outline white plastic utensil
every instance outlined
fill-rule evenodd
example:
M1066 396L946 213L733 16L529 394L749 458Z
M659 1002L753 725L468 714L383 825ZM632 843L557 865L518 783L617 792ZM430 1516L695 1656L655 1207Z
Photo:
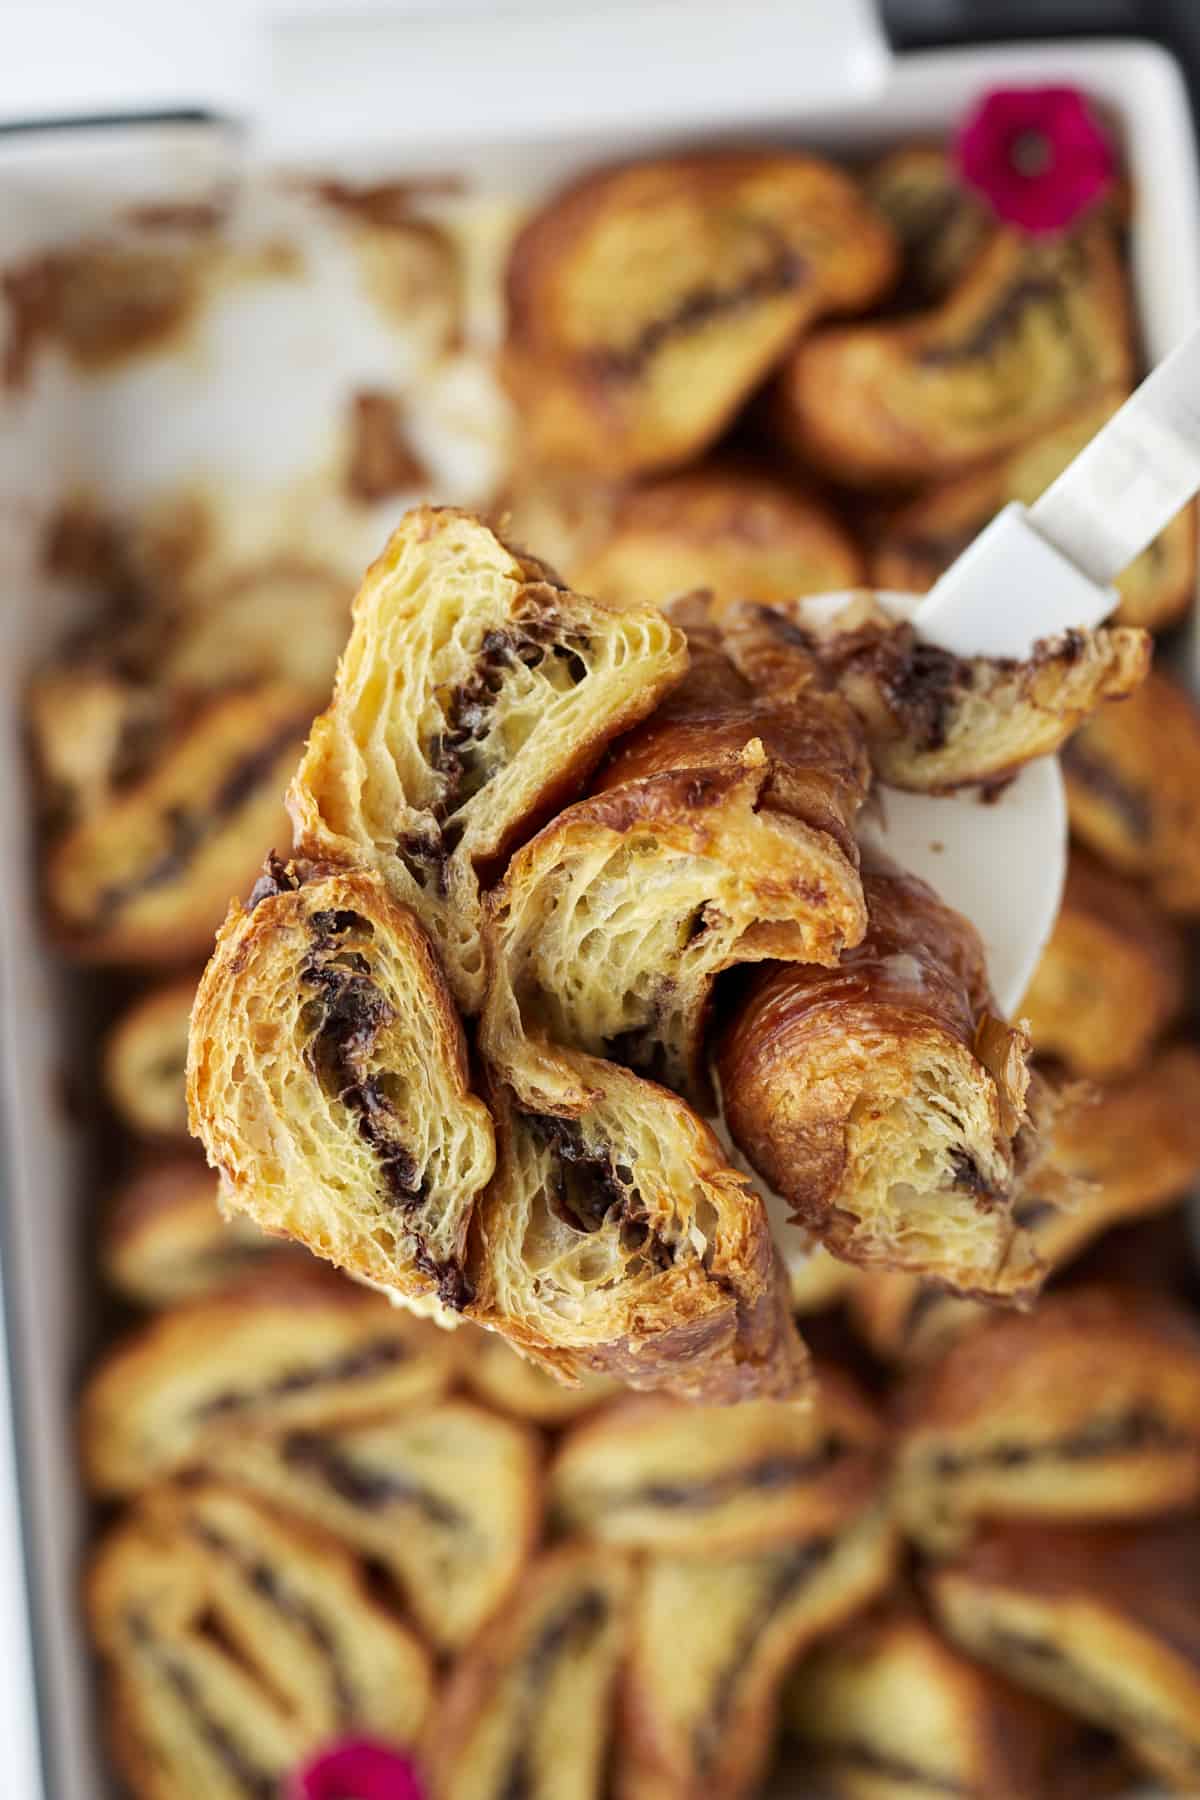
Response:
M1012 502L992 521L925 597L882 593L877 598L892 614L910 620L920 637L961 656L1028 657L1039 640L1101 623L1119 603L1112 582L1200 489L1200 332L1199 326L1161 363L1030 509ZM1007 1012L1016 1011L1054 924L1066 868L1066 801L1056 758L1031 764L998 798L966 794L945 800L884 789L880 810L866 822L864 834L900 864L927 879L947 902L971 918L982 934L997 1000ZM803 604L810 617L829 618L851 597L823 595Z

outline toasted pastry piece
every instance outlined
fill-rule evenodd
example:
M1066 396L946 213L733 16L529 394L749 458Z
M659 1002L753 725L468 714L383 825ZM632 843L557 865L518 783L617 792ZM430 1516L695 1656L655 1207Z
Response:
M491 1095L497 1127L497 1170L476 1211L470 1272L477 1297L469 1312L562 1379L575 1380L589 1370L614 1376L631 1386L720 1401L794 1394L804 1380L806 1359L787 1308L783 1275L776 1262L764 1212L749 1187L726 1163L712 1133L678 1097L607 1062L564 1051L575 1077L598 1097L578 1120L520 1113L500 1087Z
M196 976L189 975L163 982L149 989L124 1010L106 1034L101 1051L101 1075L106 1097L123 1125L141 1137L156 1139L187 1138L186 1068L189 1021L196 990Z
M542 462L618 476L681 464L711 444L802 329L821 314L864 307L885 287L895 265L891 237L849 176L812 157L776 150L721 150L600 168L550 199L517 235L507 276L508 332L502 368L534 455Z
M496 861L581 786L609 738L639 721L686 669L684 636L651 608L618 610L571 594L543 565L512 551L479 521L460 511L422 507L408 513L369 572L354 603L352 628L329 709L316 720L288 798L300 856L379 869L395 896L413 908L435 940L459 1005L478 1011L484 989L478 868Z
M952 160L943 147L935 144L909 144L885 154L866 170L863 181L868 197L891 227L901 251L900 279L894 301L908 308L926 307L943 299L952 291L996 231L996 218L977 193L960 180Z
M738 664L760 685L778 695L808 686L813 656L855 711L864 729L876 775L891 786L939 794L974 784L1004 781L1033 759L1056 751L1102 701L1126 697L1146 679L1152 643L1146 633L1128 628L1068 633L1041 642L1027 662L987 658L964 659L917 639L911 627L888 616L870 595L861 595L831 619L819 623L803 606L753 607L740 603L716 609L717 621Z
M727 1408L682 1405L647 1396L628 1400L569 1432L550 1470L550 1502L565 1529L626 1546L681 1555L740 1554L796 1537L821 1534L876 1490L884 1442L882 1427L848 1377L832 1366L817 1369L816 1396L811 1407L765 1400Z
M46 813L58 825L76 822L110 802L112 790L140 761L146 742L157 736L161 723L160 704L148 687L129 678L108 661L64 659L36 673L29 685L26 707Z
M857 733L835 698L818 692L788 715L738 696L736 673L729 671L730 696L713 697L717 678L705 660L698 663L668 707L619 751L600 792L568 809L514 856L488 907L489 986L480 1041L492 1065L529 1109L577 1115L589 1100L557 1053L561 1045L620 1060L664 1081L704 1107L710 1099L704 1038L714 980L726 967L767 957L835 965L843 949L860 941L867 923L851 826L867 780Z
M972 463L994 457L1049 428L1112 386L1130 386L1134 372L1127 287L1111 230L1097 220L1068 235L1033 237L1009 230L996 232L939 306L901 322L853 324L824 330L799 343L781 370L772 394L772 418L781 440L827 475L855 484L910 483L956 474Z
M1180 1012L1186 998L1187 968L1182 934L1140 889L1105 869L1082 850L1072 851L1059 918L1019 1010L1026 1021L1037 1053L1057 1057L1073 1074L1104 1081L1130 1073L1144 1062L1157 1041Z
M1080 1732L1072 1720L968 1657L939 1636L913 1607L895 1603L856 1622L811 1653L791 1679L783 1708L787 1726L818 1760L822 1782L840 1800L936 1800L946 1795L971 1795L973 1800L1013 1800L1062 1792L1053 1783Z
M1200 1176L1200 1054L1193 1046L1181 1045L1162 1051L1134 1076L1096 1091L1091 1102L1067 1111L1056 1125L1044 1175L1068 1182L1074 1191L1068 1205L1041 1198L1037 1175L1014 1203L1014 1216L1029 1234L1036 1255L1051 1273L1062 1269L1112 1226L1158 1213L1175 1203ZM983 1319L984 1308L913 1276L873 1270L862 1275L849 1293L849 1312L857 1330L876 1355L887 1361L921 1363L940 1353L951 1340Z
M205 953L231 892L244 891L267 847L287 836L282 796L302 743L311 707L306 696L289 687L270 685L232 692L205 703L140 779L117 790L106 803L93 809L51 847L46 870L47 895L66 946L80 959L97 962L164 962Z
M931 1274L967 1293L1017 1296L1036 1286L1040 1270L1013 1218L1012 1201L1026 1147L1018 1136L1025 1118L1027 1039L999 1019L987 983L982 947L973 928L914 877L882 872L864 878L871 923L865 940L832 972L789 964L754 972L719 1044L718 1060L727 1127L741 1150L807 1226L840 1256L860 1264Z
M912 1537L937 1553L955 1549L981 1518L1110 1519L1151 1514L1194 1503L1200 1492L1200 1328L1165 1299L1132 1289L1079 1287L1045 1296L1034 1314L994 1316L953 1344L938 1361L914 1376L901 1397L896 1491L899 1518Z
M287 1252L267 1238L248 1218L223 1216L218 1205L218 1180L197 1157L181 1154L151 1158L136 1168L115 1193L103 1229L100 1249L101 1267L110 1285L127 1298L147 1307L169 1306L210 1294L261 1275L266 1266L284 1258Z
M635 1608L631 1650L625 1676L622 1725L615 1788L619 1800L729 1800L755 1792L770 1747L781 1684L790 1666L816 1638L837 1628L883 1592L892 1578L896 1557L894 1530L882 1506L871 1503L843 1516L835 1527L742 1557L649 1557L645 1562Z
M533 1428L456 1400L354 1416L331 1409L324 1418L275 1433L214 1440L206 1449L204 1465L289 1512L322 1527L383 1568L399 1586L417 1623L441 1651L461 1647L510 1595L536 1539L540 1510L539 1440Z
M627 1560L611 1550L565 1545L544 1555L528 1572L513 1602L483 1630L456 1663L427 1735L427 1768L431 1800L490 1800L494 1796L524 1795L537 1800L602 1800L611 1745L614 1688L628 1627L632 1574Z
M473 1199L493 1173L494 1141L488 1109L469 1090L464 1034L434 951L414 912L393 899L382 877L370 871L306 875L302 867L272 861L245 906L233 904L197 994L187 1083L191 1123L222 1176L224 1203L269 1230L296 1238L317 1254L412 1301L458 1312L471 1296L463 1268Z
M203 691L257 680L282 679L306 695L313 707L326 702L349 626L351 589L338 569L317 563L281 558L240 567L224 576L208 575L199 588L176 601L156 669L159 679L175 689Z
M478 1398L500 1412L550 1428L566 1424L595 1410L622 1391L621 1383L599 1374L583 1374L575 1386L568 1386L538 1364L521 1355L495 1333L463 1327L468 1336L462 1343L461 1370L468 1387Z
M110 1671L127 1750L125 1773L136 1793L171 1800L190 1792L236 1799L276 1793L290 1763L328 1737L356 1729L408 1744L422 1729L432 1697L430 1656L415 1636L371 1597L359 1566L334 1539L271 1513L235 1490L205 1482L201 1486L153 1491L135 1514L113 1530L95 1555L88 1580L89 1620Z
M492 500L484 520L501 534L505 542L537 557L558 571L583 593L594 591L575 579L576 568L583 568L611 533L616 510L625 497L625 484L558 467L544 467L520 461Z
M933 1602L944 1627L967 1652L1121 1738L1147 1768L1177 1790L1193 1794L1200 1785L1200 1525L1193 1519L1118 1527L1060 1527L1004 1525L992 1528L961 1562L933 1572L930 1584Z
M1126 396L1120 389L1095 399L1062 424L978 470L938 484L892 512L884 522L872 560L871 579L879 588L924 593L991 519L1011 500L1030 506L1107 421ZM1196 512L1187 506L1116 581L1122 600L1114 619L1120 624L1158 631L1176 621L1189 607L1196 579Z
M571 567L572 579L585 591L616 604L657 604L698 589L708 589L716 598L742 598L766 604L800 595L826 593L861 586L865 573L862 557L848 534L828 508L796 482L752 465L716 461L630 490L617 502L608 535L593 553Z
M83 1458L88 1482L102 1494L127 1494L208 1454L210 1444L227 1435L236 1439L264 1429L311 1428L424 1402L444 1391L453 1370L453 1340L369 1291L316 1269L297 1267L256 1285L172 1309L139 1328L107 1355L86 1386L82 1411Z
M1074 834L1110 866L1147 884L1163 906L1182 915L1200 916L1200 710L1180 683L1157 669L1122 706L1103 706L1084 726L1062 753L1070 822Z

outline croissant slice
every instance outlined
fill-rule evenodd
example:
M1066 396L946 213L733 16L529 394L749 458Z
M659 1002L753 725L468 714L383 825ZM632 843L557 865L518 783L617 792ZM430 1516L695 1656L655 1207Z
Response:
M830 619L819 621L803 605L752 608L740 602L718 609L717 619L735 657L753 679L802 686L812 656L856 712L866 735L874 770L881 781L911 791L946 793L968 785L1004 782L1035 758L1054 753L1103 701L1126 698L1146 679L1152 646L1147 632L1127 627L1068 633L1040 643L1028 661L961 657L917 639L912 628L888 615L868 596L858 597Z
M682 1405L651 1397L629 1400L570 1430L551 1467L549 1490L554 1517L567 1529L620 1545L681 1555L742 1554L794 1537L821 1534L876 1491L884 1445L882 1426L849 1379L836 1368L819 1368L812 1408L768 1400L729 1407Z
M631 1574L627 1561L614 1551L566 1545L548 1553L530 1568L516 1600L483 1631L457 1662L429 1730L427 1763L432 1800L467 1800L468 1796L552 1795L567 1800L601 1800L612 1739L612 1698L628 1624Z
M637 1597L624 1692L624 1720L616 1783L617 1800L735 1800L755 1792L770 1747L781 1685L791 1665L814 1639L836 1628L886 1590L896 1566L895 1535L882 1506L870 1502L818 1535L796 1538L754 1555L737 1557L648 1557Z
M856 1623L817 1648L803 1661L789 1684L784 1709L786 1723L809 1757L816 1757L822 1782L838 1800L931 1800L938 1795L970 1795L988 1798L1060 1794L1084 1737L1077 1723L944 1642L913 1607L895 1604ZM1096 1768L1087 1766L1094 1785L1066 1789L1083 1797L1111 1790L1095 1784Z
M712 1134L676 1096L609 1063L563 1051L575 1078L597 1098L578 1119L521 1113L501 1088L492 1095L498 1136L497 1174L477 1207L472 1272L477 1297L470 1315L500 1332L519 1349L568 1381L599 1370L632 1386L721 1401L793 1393L806 1371L761 1207L742 1179L729 1169Z
M533 216L513 245L507 276L508 328L503 370L537 460L619 477L678 464L709 445L806 324L823 312L865 305L885 286L894 266L891 239L849 176L814 158L776 150L718 151L601 168L555 196Z
M1195 1793L1200 1781L1200 1524L1186 1519L1119 1527L1094 1528L1003 1525L992 1528L963 1561L935 1572L929 1586L942 1625L967 1653L1123 1740L1146 1769L1183 1793Z
M162 982L146 991L123 1010L105 1036L101 1049L100 1072L106 1097L123 1126L140 1137L155 1140L187 1139L186 1063L190 1015L197 987L194 974Z
M102 1495L133 1493L151 1480L205 1456L215 1439L273 1428L314 1426L329 1418L356 1418L382 1409L425 1402L443 1391L451 1376L453 1347L444 1333L390 1306L381 1296L316 1270L301 1269L161 1314L109 1352L86 1386L82 1410L83 1459L88 1483Z
M353 1419L331 1413L324 1421L240 1439L222 1438L209 1445L203 1467L332 1534L385 1571L400 1589L416 1622L441 1651L463 1645L510 1595L534 1546L540 1520L540 1442L533 1428L454 1400Z
M980 195L960 178L952 158L943 147L930 144L907 144L880 157L864 173L865 192L895 233L901 252L901 273L894 301L907 307L923 307L946 297L997 230L995 216Z
M466 1236L474 1198L493 1173L494 1139L487 1108L470 1093L463 1031L433 949L413 912L392 898L381 876L368 871L313 876L272 862L245 907L233 904L197 994L193 1018L188 1085L191 1124L221 1174L226 1207L419 1304L459 1311L470 1296L464 1270Z
M288 1252L263 1234L251 1220L236 1216L226 1221L218 1208L218 1181L198 1157L183 1154L151 1158L135 1169L114 1194L101 1234L100 1261L106 1280L125 1298L147 1307L165 1307L205 1296L245 1281L259 1279L267 1268L288 1259Z
M461 1374L475 1397L503 1414L550 1428L562 1426L592 1412L622 1391L620 1383L602 1374L585 1374L575 1386L568 1386L545 1368L522 1355L495 1333L465 1325Z
M895 322L870 322L826 329L799 342L777 377L771 400L774 427L783 442L832 478L854 484L911 484L957 473L971 464L998 455L1049 427L1113 385L1130 385L1134 371L1128 288L1109 224L1095 219L1073 233L1033 237L1011 230L996 232L966 268L943 302L921 314Z
M85 814L50 850L45 877L50 904L72 956L95 962L170 963L205 954L230 893L244 890L265 850L287 827L281 798L302 744L311 709L303 692L270 683L214 698L193 717L143 777L114 791L104 803Z
M952 1550L964 1541L979 1518L1115 1519L1192 1505L1200 1495L1200 1330L1167 1300L1132 1289L1081 1287L1049 1294L1033 1315L995 1316L957 1341L933 1364L913 1377L899 1404L902 1427L896 1482L898 1515L909 1534L933 1552Z
M979 940L970 923L942 905L924 883L902 874L876 873L864 879L871 925L862 946L845 954L837 970L782 965L754 972L719 1045L719 1070L726 1122L736 1144L804 1224L840 1256L863 1265L923 1272L967 1293L1016 1296L1037 1287L1039 1268L1012 1214L1020 1167L1033 1152L1025 1126L1028 1040L996 1017Z
M618 609L571 594L543 565L511 550L483 524L463 512L422 507L407 514L370 570L354 603L353 624L330 706L316 721L288 797L300 856L380 870L395 896L415 910L441 952L455 997L468 1012L477 1011L484 993L479 875L580 787L610 738L644 717L687 666L684 637L649 606Z

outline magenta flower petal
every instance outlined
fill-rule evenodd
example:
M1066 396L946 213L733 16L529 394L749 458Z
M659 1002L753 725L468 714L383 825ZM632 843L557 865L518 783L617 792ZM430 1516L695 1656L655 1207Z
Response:
M961 178L985 197L999 218L1032 233L1062 230L1101 196L1114 180L1116 165L1113 148L1082 95L1071 87L1046 87L1034 89L995 90L987 94L962 124L955 143L955 158Z
M425 1800L424 1790L412 1761L407 1755L380 1742L363 1737L341 1740L320 1750L293 1772L288 1781L285 1800Z

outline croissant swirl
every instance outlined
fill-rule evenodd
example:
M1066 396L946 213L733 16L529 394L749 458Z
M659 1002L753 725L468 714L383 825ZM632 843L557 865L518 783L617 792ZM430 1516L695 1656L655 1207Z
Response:
M833 970L784 965L755 972L719 1047L719 1070L728 1130L752 1164L832 1250L854 1262L930 1274L961 1291L1000 1296L1024 1293L1037 1283L1039 1268L1012 1216L1016 1176L1031 1147L1016 1137L1025 1117L1028 1041L995 1014L979 938L967 921L942 905L922 881L896 873L877 873L864 878L870 921L867 938Z
M495 863L581 785L609 738L639 721L686 669L684 636L649 606L618 609L571 594L543 565L512 551L480 522L457 510L420 507L407 514L368 573L354 604L352 629L329 709L316 720L288 797L299 856L382 872L395 897L412 907L438 945L454 995L467 1012L478 1011L484 991L479 866Z
M472 1200L493 1173L495 1143L486 1106L469 1092L463 1032L432 947L413 913L392 898L380 876L371 872L319 875L305 882L302 870L272 862L246 907L233 906L195 998L188 1085L191 1125L222 1174L225 1203L268 1229L294 1237L325 1258L409 1297L460 1310L469 1296L463 1268Z
M470 1315L503 1333L516 1347L568 1380L595 1370L615 1375L630 1386L718 1400L792 1393L804 1375L804 1355L792 1325L761 1202L726 1164L716 1139L682 1101L666 1090L599 1059L562 1051L573 1076L596 1100L580 1118L522 1114L500 1086L492 1093L498 1148L496 1175L477 1206L471 1270L476 1296Z

